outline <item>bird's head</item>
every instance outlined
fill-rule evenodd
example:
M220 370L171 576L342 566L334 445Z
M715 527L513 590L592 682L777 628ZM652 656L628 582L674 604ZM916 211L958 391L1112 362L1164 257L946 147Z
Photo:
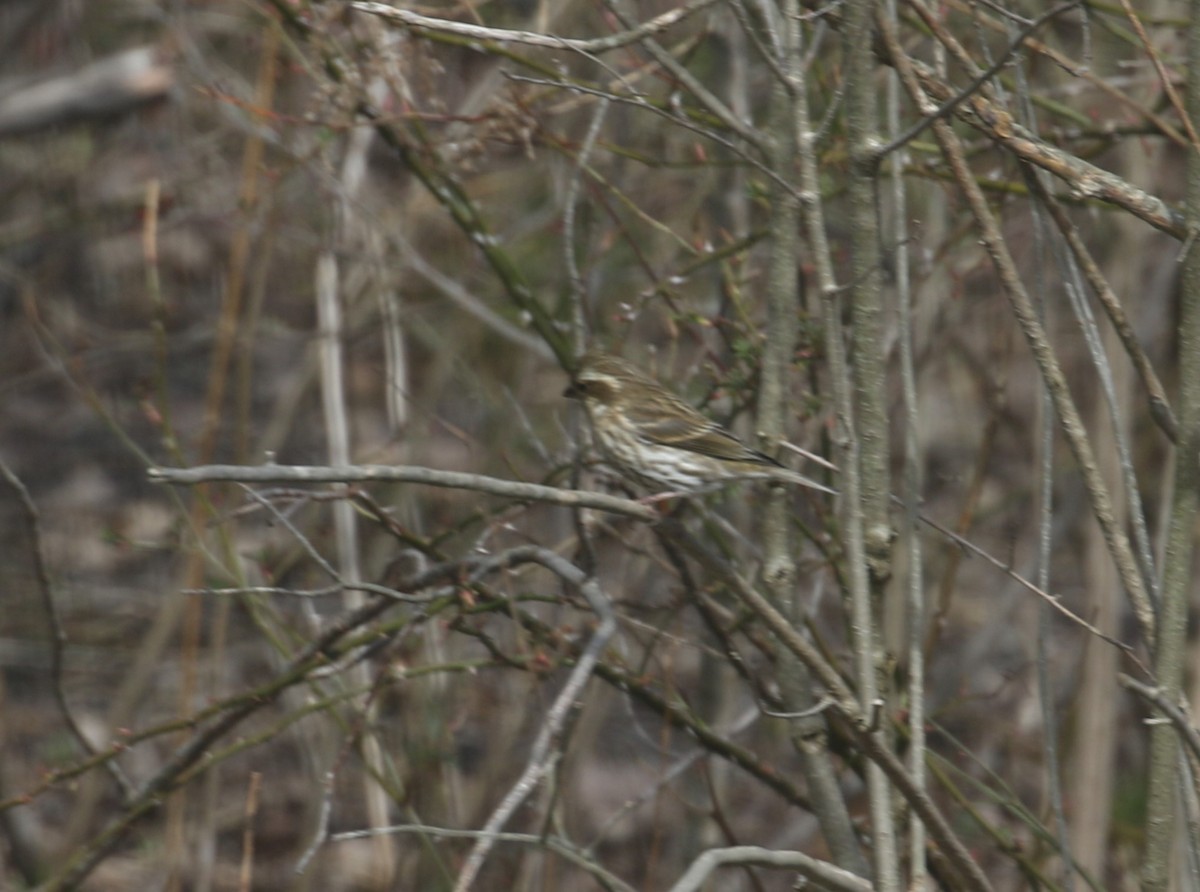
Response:
M581 400L587 405L609 407L617 403L629 388L636 385L644 376L635 368L619 358L597 351L589 351L581 359L571 383L564 392L563 396Z

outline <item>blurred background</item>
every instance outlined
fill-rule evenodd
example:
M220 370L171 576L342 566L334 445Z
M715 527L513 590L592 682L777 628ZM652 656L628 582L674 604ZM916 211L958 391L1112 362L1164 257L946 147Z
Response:
M514 568L394 606L322 653L338 671L271 688L306 645L373 596L341 590L333 576L394 587L427 567L536 542L592 571L616 606L621 628L561 739L562 759L506 827L534 838L497 844L475 889L586 889L666 889L701 850L739 842L827 856L786 723L763 712L777 692L775 647L727 590L638 521L449 489L379 483L340 500L335 487L152 484L148 468L233 463L410 465L638 495L588 456L582 413L562 396L571 357L592 342L632 360L753 441L777 180L765 155L639 41L584 53L399 25L334 2L3 0L0 4L0 456L8 473L0 492L0 886L97 889L449 889L473 842L412 828L479 829L514 781L595 618L575 589L543 568ZM1145 814L1146 707L1116 685L1128 662L985 561L934 534L924 536L926 703L934 794L997 889L1040 888L1061 874L1049 763L1055 762L1074 856L1092 888L1134 889ZM1042 457L1052 455L1049 588L1085 620L1146 655L1065 440L1052 434L1037 369L947 164L926 130L888 159L878 178L892 465L897 492L905 458L898 344L913 342L922 510L1030 580L1037 576ZM1139 4L1147 45L1121 9L1070 10L1040 26L995 82L1045 143L1173 206L1184 199L1184 130L1166 87L1182 88L1182 6ZM1054 222L1033 201L1015 159L988 131L954 123L1042 317L1127 530L1143 517L1154 557L1160 556L1172 453L1133 361L1091 296L1117 420L1069 299ZM1177 386L1179 220L1152 225L1119 201L1099 202L1069 179L1046 181L1088 245L1169 396ZM763 133L774 80L757 11L716 2L657 34L658 46L752 130ZM828 239L839 285L853 285L839 15L814 6L803 18L805 68ZM805 632L850 673L843 547L832 501L796 493L793 522ZM834 410L814 243L804 234L786 424L791 442L833 458ZM673 3L429 3L414 12L469 24L590 40L673 9ZM687 528L751 580L761 572L759 491L742 485L681 510ZM996 62L1039 6L943 3L936 16L984 68ZM904 48L958 90L972 81L906 6L898 27ZM834 734L833 756L851 817L863 828L862 759ZM709 889L787 889L795 878L784 870L728 869ZM170 761L257 690L262 704L204 742L205 758L177 770ZM884 631L894 677L905 678L908 622L898 606ZM907 252L911 327L896 310L896 250ZM909 204L897 213L887 166L901 171ZM335 835L390 824L409 828L375 839ZM906 548L896 546L895 603L902 603ZM895 100L901 130L917 119L909 100ZM536 841L559 839L592 867ZM1120 443L1138 487L1123 486ZM787 463L838 480L785 452Z

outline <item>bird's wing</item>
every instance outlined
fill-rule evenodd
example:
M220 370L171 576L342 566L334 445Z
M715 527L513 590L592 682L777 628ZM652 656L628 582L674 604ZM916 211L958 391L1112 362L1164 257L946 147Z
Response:
M650 405L626 408L626 413L641 438L650 443L678 448L724 460L739 461L777 465L770 457L749 447L730 432L683 402L672 399L669 406Z

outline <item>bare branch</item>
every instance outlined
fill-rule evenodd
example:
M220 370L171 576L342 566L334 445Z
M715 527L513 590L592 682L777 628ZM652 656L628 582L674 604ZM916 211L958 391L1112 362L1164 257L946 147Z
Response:
M151 468L147 473L151 481L181 485L191 485L209 482L274 483L334 483L401 482L475 491L522 500L544 502L565 507L595 509L653 522L660 516L654 509L638 501L589 491L564 489L467 473L443 471L413 466L354 465L346 467L265 465L261 466L208 465L189 468Z
M74 72L19 89L0 90L0 135L23 134L81 120L117 115L165 97L174 84L174 71L159 58L155 47L141 47L99 60Z
M1014 121L1010 113L984 95L978 93L956 108L956 116L976 128L1019 157L1063 180L1075 195L1084 198L1094 198L1121 207L1158 229L1180 239L1186 234L1182 215L1160 198L1148 193L1116 175L1039 139ZM928 95L922 102L922 113L929 115L936 111L936 107L924 107L930 97L939 102L949 101L958 93L931 68L905 54L898 43L885 41L887 62L903 72L905 68L915 75ZM920 14L924 22L940 32L945 31L925 5L914 0L909 5Z
M502 832L490 834L495 842L512 843L546 848L571 863L592 874L604 885L620 892L636 892L633 888L594 860L587 853L560 836L543 834ZM410 833L442 839L478 839L485 835L483 831L452 828L422 824L403 824L372 830L345 831L331 835L328 839L332 842L353 840L383 834L393 834Z
M1162 712L1176 728L1182 740L1192 752L1195 758L1200 760L1200 731L1185 711L1186 703L1182 706L1169 701L1162 688L1141 683L1123 673L1118 675L1119 683Z
M524 771L482 828L482 835L474 846L455 883L455 892L465 892L473 883L499 833L512 815L549 771L555 760L551 749L559 738L569 716L610 638L615 633L617 626L611 603L594 579L587 576L576 566L548 549L529 547L520 551L524 559L538 563L579 589L601 621L548 712L532 748Z
M431 17L407 10L376 2L352 2L351 7L360 11L379 16L409 28L447 33L478 40L520 44L596 54L627 46L663 31L694 13L715 4L717 0L692 0L685 5L672 9L629 30L601 38L583 39L562 38L535 32L495 28Z
M71 734L84 752L92 756L99 756L100 752L87 737L70 708L63 685L64 654L67 638L60 619L42 543L39 513L26 487L4 461L0 458L0 477L16 495L25 518L31 543L31 554L37 587L50 627L50 645L51 681L55 699L64 722ZM134 791L133 785L115 761L107 760L103 763L126 799L132 798Z
M1163 386L1149 358L1139 342L1133 326L1119 298L1108 283L1078 230L1071 221L1061 203L1041 187L1040 181L1034 176L1028 181L1040 192L1038 196L1045 204L1090 286L1106 313L1146 391L1151 416L1171 441L1177 442L1178 424Z
M991 66L975 75L970 84L945 101L931 114L924 115L919 121L879 150L881 157L906 145L922 133L937 120L952 114L960 104L972 96L1002 70L1010 65L1014 57L1029 38L1046 22L1079 5L1079 0L1069 0L1050 9L1033 21L1025 25L1024 29L1012 40L1009 46Z
M795 851L775 851L755 846L734 846L726 848L710 849L701 854L678 881L670 888L670 892L693 892L703 887L712 873L720 867L732 865L755 865L795 871L816 883L819 887L840 892L869 892L875 887L868 881L829 863Z
M724 580L741 601L761 619L781 643L804 662L827 691L839 711L849 720L848 728L867 757L879 766L921 818L967 889L988 890L992 888L985 875L951 827L945 816L925 791L919 787L871 724L854 693L836 668L762 594L716 554L700 545L676 521L667 519L660 526L664 533L677 543L698 563L716 577Z
M1093 450L1061 365L1034 308L999 228L997 221L971 172L961 141L946 122L939 120L934 125L935 136L970 207L1001 284L1052 397L1062 430L1085 482L1094 515L1102 528L1108 547L1147 641L1154 642L1156 622L1154 609L1138 569L1128 537L1116 519L1107 485L1097 467ZM928 101L909 58L904 53L890 22L878 15L876 20L905 86L914 102L923 107ZM1007 112L1001 111L1011 128L1017 127Z

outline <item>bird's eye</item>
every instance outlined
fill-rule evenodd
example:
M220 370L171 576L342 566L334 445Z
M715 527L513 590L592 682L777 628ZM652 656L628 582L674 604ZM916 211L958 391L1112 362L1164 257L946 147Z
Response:
M588 378L575 380L568 388L563 395L574 398L585 400L591 403L597 402L606 403L612 399L614 391L612 383L607 379Z

